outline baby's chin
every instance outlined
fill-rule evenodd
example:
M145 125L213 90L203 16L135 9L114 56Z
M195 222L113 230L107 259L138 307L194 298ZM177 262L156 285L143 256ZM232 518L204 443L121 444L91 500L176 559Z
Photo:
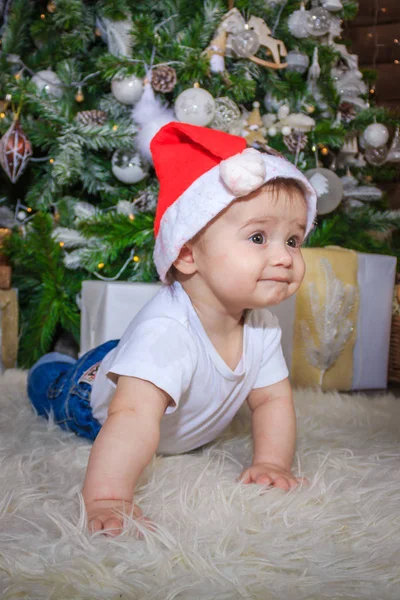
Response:
M253 307L255 308L276 305L290 297L296 292L299 286L293 283L270 281L272 280L266 280L258 282L258 290L254 297L254 301L258 305Z

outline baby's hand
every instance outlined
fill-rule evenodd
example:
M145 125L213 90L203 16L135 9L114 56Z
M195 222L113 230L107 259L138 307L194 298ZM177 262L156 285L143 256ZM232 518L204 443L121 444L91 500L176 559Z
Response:
M144 516L140 507L129 502L120 500L107 499L103 500L96 500L86 503L86 507L89 529L91 533L102 531L107 534L114 537L122 533L123 528L124 514L129 516L132 515L141 521L145 521L146 525L151 522Z
M289 471L279 466L272 463L260 463L253 465L242 472L238 480L246 484L253 483L273 486L287 491L292 488L296 487L301 483L307 483L307 480L303 478L297 478Z

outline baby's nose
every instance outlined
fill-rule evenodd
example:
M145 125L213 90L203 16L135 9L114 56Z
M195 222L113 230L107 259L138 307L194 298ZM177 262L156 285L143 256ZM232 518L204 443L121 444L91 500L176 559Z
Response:
M280 265L288 267L292 264L292 256L286 244L277 243L269 245L270 255L270 261L276 266Z

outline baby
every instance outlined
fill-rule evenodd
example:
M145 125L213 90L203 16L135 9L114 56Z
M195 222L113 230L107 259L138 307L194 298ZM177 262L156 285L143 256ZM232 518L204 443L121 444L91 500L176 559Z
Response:
M93 440L83 491L90 530L121 533L124 513L142 517L141 509L133 503L136 483L156 452L163 454L185 453L212 441L225 429L246 399L252 413L253 461L240 477L243 483L270 485L287 490L300 483L291 471L296 435L295 415L287 369L281 348L281 331L277 320L266 307L280 303L297 291L306 272L300 247L312 226L316 210L316 194L306 178L290 163L282 157L247 148L245 140L222 132L182 123L168 123L153 137L151 149L160 188L155 224L156 238L154 260L163 285L157 295L135 316L120 341L107 342L76 360L56 352L44 356L30 369L27 392L38 413L47 417L51 412L61 427Z

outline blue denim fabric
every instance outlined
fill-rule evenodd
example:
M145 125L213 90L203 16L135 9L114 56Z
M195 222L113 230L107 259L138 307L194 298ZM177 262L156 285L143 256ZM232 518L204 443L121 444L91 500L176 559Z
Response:
M101 345L83 355L78 361L69 356L58 353L50 353L41 357L29 371L27 388L29 398L38 414L47 417L52 414L55 422L63 429L72 431L81 436L91 440L95 439L101 427L100 423L93 416L89 400L92 386L86 382L78 382L82 375L91 367L103 359L105 355L117 345L119 340L112 340Z

